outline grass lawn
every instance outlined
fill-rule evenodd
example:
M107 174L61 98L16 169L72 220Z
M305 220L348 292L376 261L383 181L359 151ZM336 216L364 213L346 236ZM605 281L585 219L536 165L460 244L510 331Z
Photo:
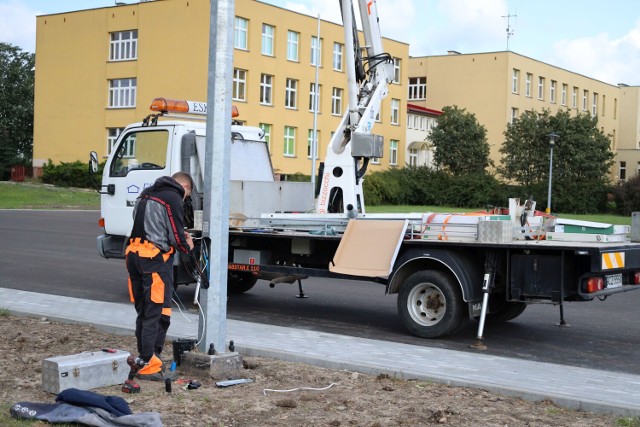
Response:
M4 182L0 182L0 209L100 209L100 197L96 191L83 189L60 188L39 184ZM456 213L478 211L482 209L468 209L437 206L381 205L377 206L367 206L367 213L394 213L427 212ZM626 217L608 214L579 215L558 213L558 217L625 225L631 225L631 217Z
M59 188L51 186L39 184L4 182L0 182L0 209L100 209L100 203L99 195L96 191L81 189Z

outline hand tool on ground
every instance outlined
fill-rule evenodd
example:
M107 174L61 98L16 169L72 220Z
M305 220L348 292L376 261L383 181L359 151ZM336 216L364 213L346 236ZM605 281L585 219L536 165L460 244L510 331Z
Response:
M129 356L127 359L127 363L130 367L130 371L128 377L125 381L122 386L121 391L125 393L139 393L141 389L140 390L140 385L136 383L134 379L137 372L141 367L137 362L135 356Z

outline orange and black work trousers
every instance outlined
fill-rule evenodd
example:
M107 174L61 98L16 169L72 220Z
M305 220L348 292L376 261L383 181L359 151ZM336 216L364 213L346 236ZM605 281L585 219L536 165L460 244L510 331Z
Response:
M173 250L167 253L162 252L150 243L138 240L131 242L126 251L126 263L129 276L129 291L131 300L134 304L137 313L135 334L137 341L137 349L141 358L147 362L154 354L159 355L163 348L167 332L170 325L171 307L171 300L173 285Z

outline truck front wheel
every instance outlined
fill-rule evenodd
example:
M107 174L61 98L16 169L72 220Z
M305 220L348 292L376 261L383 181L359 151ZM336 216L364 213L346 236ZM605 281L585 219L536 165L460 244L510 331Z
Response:
M257 283L257 278L250 273L243 273L229 272L227 280L228 282L228 292L231 294L240 294L248 291Z
M397 302L399 314L404 325L412 334L425 338L435 338L453 333L462 323L464 315L464 306L460 288L451 278L442 272L434 271L420 271L411 275L401 287Z

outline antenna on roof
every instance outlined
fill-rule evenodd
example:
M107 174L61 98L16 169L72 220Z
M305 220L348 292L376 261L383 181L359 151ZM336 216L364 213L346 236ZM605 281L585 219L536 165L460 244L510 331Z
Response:
M509 51L509 41L510 37L514 35L514 31L515 31L513 27L511 27L510 20L512 18L517 18L517 14L510 14L510 13L507 15L503 15L502 18L507 18L507 26L506 30L507 40L507 51Z

